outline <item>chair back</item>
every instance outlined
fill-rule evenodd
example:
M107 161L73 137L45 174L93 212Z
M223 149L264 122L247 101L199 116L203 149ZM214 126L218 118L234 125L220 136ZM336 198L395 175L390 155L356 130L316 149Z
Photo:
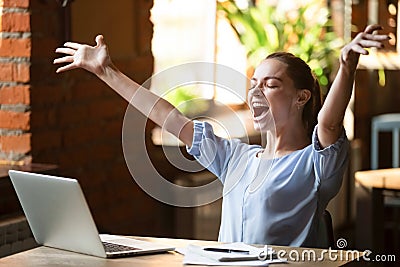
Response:
M325 209L319 221L318 235L319 239L318 242L318 246L322 248L334 248L334 238L332 220L331 214L326 210Z
M372 118L371 127L371 169L378 169L379 140L379 132L392 132L392 168L399 168L399 141L400 119L400 113L391 113L389 114L385 114L376 116Z

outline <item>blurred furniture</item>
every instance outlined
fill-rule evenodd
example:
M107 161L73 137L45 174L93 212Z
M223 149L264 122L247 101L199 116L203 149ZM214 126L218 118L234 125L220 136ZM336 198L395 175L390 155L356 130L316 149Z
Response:
M322 248L326 249L331 248L333 249L335 245L334 244L334 237L333 230L332 217L329 211L328 210L324 210L321 217L320 216L318 231L318 238L317 243L314 247Z
M222 198L207 204L191 208L183 207L174 207L175 225L174 237L178 238L182 238L206 240L217 240L218 236L221 216ZM208 171L204 170L196 173L179 176L174 180L175 184L186 187L199 187L208 184L217 179L215 175ZM193 195L193 198L201 198L205 196L199 195ZM222 193L222 183L220 189ZM208 192L204 192L204 194L208 194Z
M376 116L372 118L371 129L371 169L378 169L379 139L379 132L392 132L392 167L397 168L399 167L399 140L400 118L400 113L392 113L390 114L385 114Z
M379 152L379 132L391 132L392 136L392 168L399 168L399 149L400 113L389 113L376 116L372 118L371 133L371 169L374 170L379 168L378 158ZM393 236L394 240L394 244L392 244L396 249L400 249L399 242L400 238L399 233L400 222L399 218L400 206L400 196L399 192L395 190L396 185L392 183L396 183L400 180L400 175L394 175L391 185L383 186L383 188L387 187L383 192L383 202L385 211L384 214L385 222L384 229L389 229Z
M392 249L399 248L399 243L400 237L399 233L400 223L398 213L398 209L394 209L392 214L388 215L385 211L385 203L391 203L396 204L395 201L400 199L400 168L392 168L388 169L383 169L363 171L359 171L355 173L356 192L357 203L356 234L356 243L358 249L369 249L375 252L387 252L388 244ZM390 230L390 235L385 234L385 230Z
M365 171L359 171L355 173L355 181L361 185L365 187L374 188L385 189L389 189L400 190L400 168L390 168L388 169L371 170Z
M332 218L330 213L327 209L323 212L322 219L322 224L320 228L320 233L323 238L322 237L321 243L321 247L326 248L334 248L335 244L334 243L334 236L333 231Z

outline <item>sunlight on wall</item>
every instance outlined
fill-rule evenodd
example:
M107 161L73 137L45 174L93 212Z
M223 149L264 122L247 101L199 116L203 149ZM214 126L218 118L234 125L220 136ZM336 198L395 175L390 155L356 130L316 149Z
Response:
M217 18L215 0L172 0L168 1L162 0L154 0L154 4L151 13L151 19L154 25L154 30L152 44L152 50L154 58L154 74L152 80L151 90L160 95L164 95L165 92L176 88L170 88L169 84L173 84L173 81L168 81L168 76L161 79L155 74L177 65L185 63L198 62L214 62L225 65L237 70L245 75L246 71L246 53L227 21L222 18ZM201 98L214 99L225 104L242 103L246 98L246 78L236 88L232 88L240 96L239 98L226 90L213 86L196 84L195 88L191 87L186 89ZM195 82L197 74L189 70L183 75L190 75ZM215 72L214 80L218 81L219 75Z
M243 74L244 78L246 75L247 63L246 52L245 48L240 42L236 34L232 29L230 24L225 18L221 16L217 16L217 30L216 53L216 63L228 66L234 69ZM242 80L237 86L238 86L235 91L238 95L239 99L225 90L217 90L215 98L218 101L230 103L240 103L246 100L247 96L247 91L248 85L246 80ZM218 72L217 74L217 81L218 79Z

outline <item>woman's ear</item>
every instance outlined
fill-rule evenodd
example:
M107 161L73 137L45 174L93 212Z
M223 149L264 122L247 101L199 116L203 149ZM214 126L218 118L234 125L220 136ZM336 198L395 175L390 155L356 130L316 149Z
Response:
M300 106L304 106L308 101L311 97L311 91L306 89L300 89L302 90L298 90L297 97L297 105Z

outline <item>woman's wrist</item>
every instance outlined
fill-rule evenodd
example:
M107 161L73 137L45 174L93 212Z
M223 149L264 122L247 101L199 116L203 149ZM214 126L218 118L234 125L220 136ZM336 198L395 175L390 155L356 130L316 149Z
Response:
M98 77L104 81L108 80L112 75L119 71L116 67L111 61L110 63L104 66L99 66L98 70L96 74Z
M348 61L350 60L345 61L342 59L341 60L339 70L340 71L351 79L354 77L357 67L358 63L358 59L356 62L357 63L351 62Z

